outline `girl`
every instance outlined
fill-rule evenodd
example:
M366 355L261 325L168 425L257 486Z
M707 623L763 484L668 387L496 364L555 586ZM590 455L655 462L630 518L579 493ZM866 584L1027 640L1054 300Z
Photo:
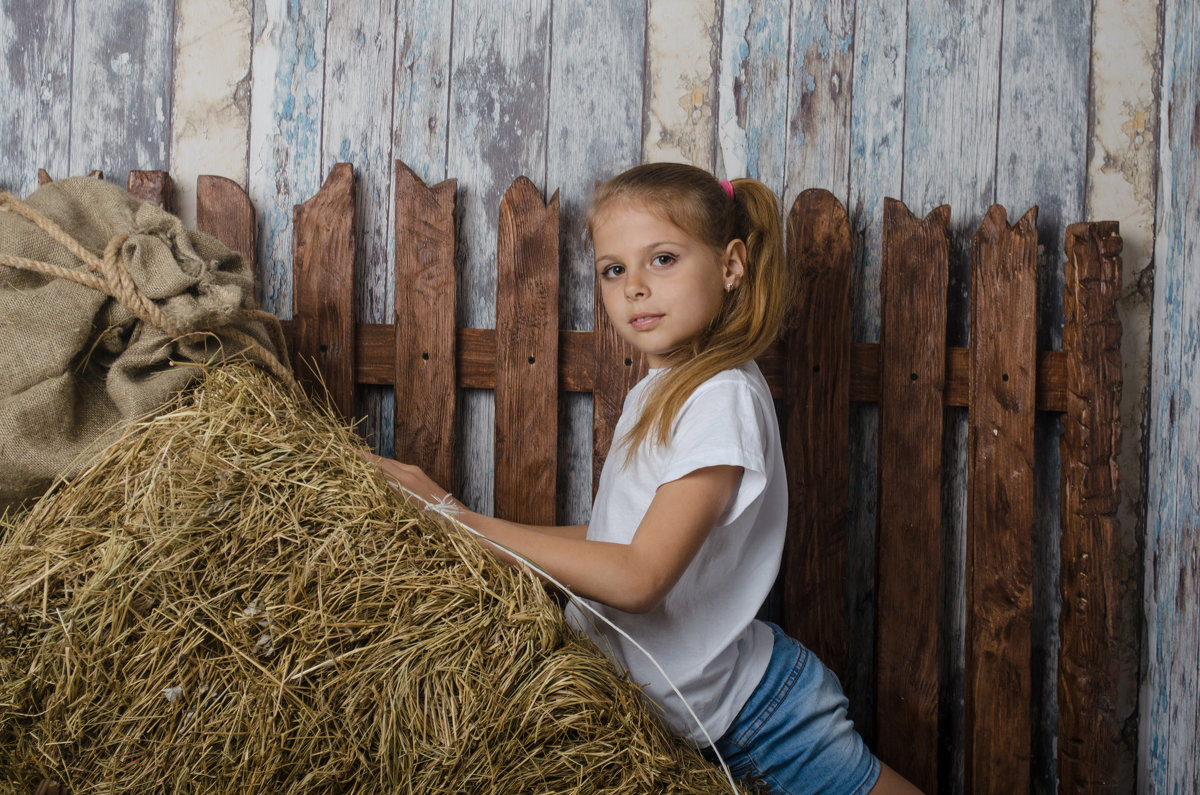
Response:
M601 477L589 526L534 527L483 516L456 504L457 518L493 541L528 558L574 591L646 649L667 675L625 637L569 606L568 618L577 629L591 635L664 712L669 726L713 757L709 739L737 776L759 778L778 792L916 792L914 788L870 754L846 717L846 700L835 677L803 646L755 617L778 571L786 523L787 491L778 429L769 388L754 361L777 336L789 295L776 198L763 183L749 179L721 183L705 170L678 164L646 164L619 175L598 187L588 218L595 254L596 278L606 312L620 335L648 358L651 373L629 392ZM446 503L453 498L416 468L379 458L383 471L428 503Z

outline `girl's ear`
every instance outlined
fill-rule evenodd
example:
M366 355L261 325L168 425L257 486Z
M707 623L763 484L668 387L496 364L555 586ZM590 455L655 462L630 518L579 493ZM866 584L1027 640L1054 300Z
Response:
M746 269L747 250L744 242L740 239L733 239L726 247L723 260L723 281L727 284L731 283L735 289L745 275Z

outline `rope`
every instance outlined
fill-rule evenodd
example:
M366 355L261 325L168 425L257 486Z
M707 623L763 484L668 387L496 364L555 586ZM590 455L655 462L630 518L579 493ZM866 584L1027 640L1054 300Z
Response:
M97 257L51 219L41 214L8 192L0 192L0 211L13 213L31 222L87 266L85 271L7 254L0 254L0 264L74 282L94 289L114 299L139 319L177 341L190 336L217 332L243 347L241 352L251 352L258 356L267 370L295 390L299 388L290 370L269 350L251 336L230 324L209 329L182 330L174 326L156 303L137 287L123 260L123 246L130 236L122 233L110 239L101 258ZM260 310L245 310L234 315L239 318L274 321L274 317ZM265 322L279 351L285 350L282 334L275 322Z

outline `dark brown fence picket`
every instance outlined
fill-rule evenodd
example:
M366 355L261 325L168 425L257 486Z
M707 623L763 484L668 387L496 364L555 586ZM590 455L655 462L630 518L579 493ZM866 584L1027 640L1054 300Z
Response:
M1060 445L1062 464L1060 499L1062 527L1060 585L1062 600L1058 693L1060 716L1057 748L1061 793L1117 793L1122 759L1113 749L1121 747L1122 706L1116 698L1120 661L1117 626L1121 618L1121 573L1113 563L1124 558L1117 512L1120 499L1120 476L1117 459L1121 446L1119 407L1121 392L1120 322L1115 304L1121 288L1121 241L1115 221L1069 225L1065 242L1064 314L1063 347L1067 362L1067 402Z
M457 401L457 367L455 235L456 180L448 180L430 188L405 165L397 160L395 182L395 291L393 341L393 356L395 397L394 446L396 458L420 465L437 484L454 483L455 417Z
M850 329L851 248L849 219L840 202L828 191L814 189L801 192L787 217L788 261L798 282L794 319L786 335L783 389L788 405L783 429L789 489L789 526L782 567L789 575L783 580L782 625L793 637L801 638L837 675L845 677L847 634L844 600L847 578L847 515L849 495Z
M876 711L878 718L878 753L927 794L937 789L939 606L941 602L942 433L945 384L949 206L940 206L921 221L899 202L886 199L881 280L881 314L879 422L879 529L877 551Z
M557 193L546 205L534 183L523 177L515 181L500 203L498 230L496 319L495 454L495 513L522 523L555 525L558 447L558 346L559 332L558 295L559 205Z
M1010 228L1003 207L991 207L973 240L968 441L968 509L965 578L966 601L964 722L966 742L964 761L966 790L973 792L1025 792L1030 787L1032 676L1030 668L1033 595L1034 466L1037 250L1036 207Z
M297 380L314 394L328 397L333 407L346 419L354 418L356 333L354 317L354 266L356 254L355 226L356 212L353 169L347 162L334 165L319 193L294 209L293 227L293 325L296 331L291 339L294 368Z

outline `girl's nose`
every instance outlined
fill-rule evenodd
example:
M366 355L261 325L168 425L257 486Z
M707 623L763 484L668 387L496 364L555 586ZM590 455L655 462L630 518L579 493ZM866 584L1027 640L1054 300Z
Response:
M647 287L641 276L632 272L627 272L625 284L625 294L627 298L631 300L639 298L644 298L648 293Z

